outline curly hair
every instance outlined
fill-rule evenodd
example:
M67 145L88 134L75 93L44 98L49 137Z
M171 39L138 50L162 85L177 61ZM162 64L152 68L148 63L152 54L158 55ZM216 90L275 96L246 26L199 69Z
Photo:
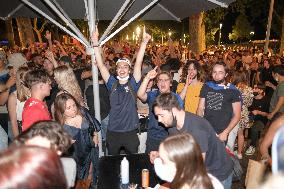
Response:
M181 83L185 83L186 81L186 80L188 73L188 69L191 64L193 64L194 69L198 70L197 71L197 77L199 80L201 72L201 67L198 61L196 60L188 60L185 65L184 65L182 69L182 73L180 81Z
M23 144L28 140L33 138L37 136L40 136L45 138L49 140L51 145L51 149L55 151L59 151L63 153L67 151L71 145L71 137L63 128L58 122L52 121L41 121L34 124L27 130L18 137L15 139L14 144L17 146Z
M73 71L70 67L63 65L64 66L60 66L55 69L54 70L54 77L57 83L60 90L65 91L66 91L73 96L80 105L84 105L85 104L84 101L82 94L82 92L80 88L77 80Z

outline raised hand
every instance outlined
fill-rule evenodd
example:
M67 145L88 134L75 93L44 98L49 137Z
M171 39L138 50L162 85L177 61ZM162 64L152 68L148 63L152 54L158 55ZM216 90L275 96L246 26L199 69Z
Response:
M191 84L193 79L192 80L193 77L193 73L189 74L188 73L186 80L186 84L184 85L188 85L187 86Z
M52 62L54 59L53 53L49 50L46 50L45 55L45 56L48 60Z
M98 41L99 41L98 37L99 39L99 34L97 26L96 27L95 31L92 32L91 39L92 43L94 46L98 46Z
M148 43L148 42L151 38L151 35L147 33L146 32L145 25L143 28L143 42Z
M157 71L156 71L158 67L157 65L153 70L149 71L147 75L146 74L146 78L150 80L155 78L157 75Z
M47 40L51 40L51 31L50 33L47 29L45 36L45 37Z

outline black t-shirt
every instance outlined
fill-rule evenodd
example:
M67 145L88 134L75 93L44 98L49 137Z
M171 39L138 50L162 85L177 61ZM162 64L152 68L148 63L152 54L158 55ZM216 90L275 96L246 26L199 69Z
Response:
M78 84L82 92L83 93L85 89L85 80L82 80L81 77L82 73L87 69L84 68L81 68L74 70L74 74L78 82Z
M109 93L105 85L106 84L99 84L99 90L100 106L100 110L101 120L105 119L108 115L110 110ZM91 115L95 116L94 101L93 89L93 85L91 85L86 89L85 96L86 94L87 103Z
M208 121L203 118L188 112L185 113L185 119L183 127L179 130L175 127L169 128L169 135L180 133L187 133L191 134L199 145L201 149L202 153L206 153L205 161L205 165L207 169L207 171L216 177L221 181L225 180L233 171L233 163L231 159L227 153L225 148L225 144L218 139L214 130Z
M219 134L225 130L232 119L233 113L232 103L239 102L241 101L241 96L240 92L236 89L214 89L205 84L202 88L200 93L200 97L205 99L205 103L204 118L208 120L215 130L217 134Z
M277 84L277 83L273 77L272 75L273 67L269 67L268 69L266 68L259 68L259 70L258 70L260 74L260 79L263 84L267 81L271 82L272 84L276 86ZM274 91L274 89L268 86L266 86L265 91L266 96L270 99Z
M265 96L261 99L254 99L251 106L249 108L250 111L257 110L264 112L269 112L269 103L270 103L268 98ZM253 120L256 121L260 121L264 123L265 124L266 124L268 120L267 121L267 117L260 115L255 115L254 117L253 115Z

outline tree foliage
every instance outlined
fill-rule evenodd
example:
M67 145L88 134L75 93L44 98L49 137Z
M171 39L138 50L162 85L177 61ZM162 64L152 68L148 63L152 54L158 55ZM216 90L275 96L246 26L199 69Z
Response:
M251 36L250 32L253 31L253 28L247 18L246 15L242 14L240 14L237 18L234 26L233 27L232 33L229 34L229 39L235 41L240 40L249 39Z
M219 29L220 23L224 20L225 14L226 16L227 10L224 8L218 8L211 10L207 11L204 15L204 17L203 21L205 25L205 29L206 37L205 35L207 45L214 44L215 40L215 37L216 33Z

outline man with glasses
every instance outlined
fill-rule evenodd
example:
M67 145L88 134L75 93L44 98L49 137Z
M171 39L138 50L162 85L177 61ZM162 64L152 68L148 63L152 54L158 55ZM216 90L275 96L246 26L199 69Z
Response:
M156 71L157 67L157 65L154 69L149 72L148 73L145 77L137 93L137 95L140 99L143 102L147 102L149 106L150 110L149 111L149 118L147 134L146 149L146 153L150 153L152 151L157 151L159 148L160 142L168 136L168 132L167 130L161 122L160 124L153 113L152 106L152 105L156 98L159 94L168 93L172 93L177 99L181 108L183 108L183 102L179 95L175 94L176 93L171 92L172 80L171 74L168 72L163 71L158 74ZM155 78L157 78L157 84L158 90L146 92L148 83Z

